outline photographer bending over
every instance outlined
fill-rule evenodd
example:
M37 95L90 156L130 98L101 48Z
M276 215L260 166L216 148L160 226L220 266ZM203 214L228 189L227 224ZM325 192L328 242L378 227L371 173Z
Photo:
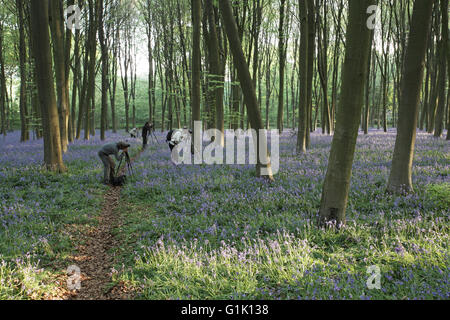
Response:
M113 154L119 162L128 151L129 144L122 142L117 143L111 143L103 145L101 149L99 150L98 154L103 163L104 167L104 184L110 184L114 179L115 162L111 157ZM123 151L119 157L119 150Z

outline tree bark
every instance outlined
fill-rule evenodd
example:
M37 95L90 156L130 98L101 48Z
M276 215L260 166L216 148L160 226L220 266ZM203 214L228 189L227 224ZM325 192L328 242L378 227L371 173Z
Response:
M25 33L24 4L23 0L16 0L16 7L18 15L19 39L19 60L20 82L19 105L20 116L21 124L21 136L20 140L21 142L29 140L28 121L28 113L26 104L27 100L26 95L27 87L26 64L26 52Z
M200 102L201 96L200 83L201 61L200 43L201 17L202 7L201 0L192 0L192 22L193 26L192 33L192 89L191 97L192 109L192 118L193 122L199 121L201 120L200 109ZM194 136L198 133L194 131ZM192 124L192 128L194 128L193 123Z
M6 78L4 65L3 42L4 35L3 30L3 21L0 21L0 116L1 120L0 127L0 134L6 136L7 132L6 127L6 110L7 106L6 99Z
M65 90L66 86L66 73L64 47L64 34L62 20L62 9L60 0L50 1L51 19L51 26L53 50L53 55L56 81L57 103L59 114L61 142L63 152L67 152L68 146L68 123L69 115L67 103L68 101L66 96L68 92Z
M209 78L212 83L214 95L215 115L215 120L216 128L222 133L220 137L216 137L222 147L224 144L224 121L223 98L223 90L221 90L222 83L219 83L221 78L220 71L220 63L219 46L218 35L216 26L216 22L212 0L206 0L205 2L207 18L209 27L208 38L209 46L208 44L209 52L208 56L210 68Z
M446 107L447 102L446 95L447 70L448 32L448 0L440 0L440 5L442 18L441 25L442 23L441 39L439 45L440 46L438 58L439 62L438 91L438 104L436 114L435 123L435 127L434 136L438 138L442 135L444 127L444 115Z
M333 138L326 177L323 187L320 211L320 225L330 221L335 221L338 225L345 222L345 212L347 204L354 154L363 104L368 59L370 50L370 31L366 24L367 18L366 9L375 2L371 0L349 0L348 25L346 39L346 54L343 68L341 97L337 111L336 131Z
M286 0L280 0L280 14L279 23L278 38L279 44L278 42L279 65L279 89L278 104L277 127L281 133L283 130L283 119L284 97L284 84L285 62L286 58L285 39L285 32L284 28L285 12Z
M42 111L44 135L44 159L46 166L49 170L62 172L67 170L63 162L62 157L61 140L59 128L59 119L54 88L54 84L50 46L50 39L48 27L49 18L48 15L48 0L43 0L39 1L31 1L31 33L33 40L33 53L35 59L38 91L40 104Z
M244 95L244 100L246 105L250 123L252 128L258 133L260 133L259 129L264 129L254 86L252 81L247 63L244 55L239 37L238 30L229 0L221 0L219 4L223 20L223 24L229 41L231 51L233 55L237 67L238 75ZM265 134L257 134L257 141L255 141L256 155L257 160L256 169L256 174L259 178L261 175L262 168L266 168L268 174L263 177L273 180L270 161L267 153L260 155L259 152L260 145L267 150L267 138Z
M404 73L402 78L401 95L399 110L398 130L391 169L387 190L391 192L408 192L413 191L412 180L412 166L419 108L420 94L423 79L425 55L426 53L428 32L431 19L432 8L433 2L428 0L416 0L414 5L413 14L407 49L406 50Z
M93 104L92 102L94 94L95 86L95 81L96 51L97 45L96 41L97 27L98 0L89 0L89 21L88 44L88 48L87 48L89 56L87 88L86 92L85 105L86 109L85 116L85 123L84 140L90 140L91 131L94 131L95 129L91 124L91 117L93 117L92 108Z
M99 8L100 6L99 15L99 26L98 30L99 34L99 40L101 48L102 77L101 82L101 126L100 130L101 140L105 140L105 135L107 120L108 100L108 86L109 82L108 75L109 68L108 63L108 50L104 30L105 26L104 5L104 0L100 0Z
M309 0L299 0L300 20L301 35L300 42L300 79L299 83L300 87L299 104L299 117L297 141L297 154L305 153L306 152L308 124L307 126L308 118L308 92L307 94L308 86L308 67L310 66L308 62L308 20L307 22L308 13L307 9Z

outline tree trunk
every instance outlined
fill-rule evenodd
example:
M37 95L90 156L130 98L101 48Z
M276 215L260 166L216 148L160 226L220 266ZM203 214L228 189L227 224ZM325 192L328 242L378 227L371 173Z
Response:
M425 0L416 0L414 5L413 14L407 49L406 50L404 73L402 78L401 95L399 110L398 130L391 169L387 190L391 192L408 192L413 191L412 180L412 165L416 135L417 121L419 109L420 93L423 80L423 74L428 32L431 19L433 1Z
M279 23L278 38L279 44L278 42L279 65L279 87L278 106L277 127L281 133L283 130L283 124L284 92L284 82L285 62L286 58L285 39L284 21L285 19L285 8L286 0L280 0L280 14Z
M438 105L436 113L435 126L434 136L439 137L442 135L444 127L444 115L446 107L447 102L446 95L447 65L448 39L448 0L441 0L440 4L442 19L441 23L442 25L441 38L439 46L440 46L438 58L439 62L438 91Z
M201 18L202 7L201 0L192 0L192 22L193 26L192 33L192 91L191 95L192 111L192 120L193 122L201 120L200 107L201 94L200 85L201 61L200 42ZM198 134L194 129L193 135L195 136ZM194 125L192 122L192 128L194 128Z
M328 100L328 70L327 65L328 55L327 57L328 49L328 29L326 5L326 0L323 0L323 25L321 29L318 34L319 35L318 44L319 42L318 50L318 62L317 62L319 74L320 81L323 92L322 124L322 133L324 134L326 130L327 134L331 134L330 117L330 112Z
M99 8L100 6L99 15L99 26L98 30L99 34L99 38L101 49L102 76L101 91L101 124L100 129L101 141L105 140L105 135L107 120L108 100L108 86L109 82L108 75L109 68L108 63L108 52L104 29L105 25L105 19L103 10L104 6L104 0L100 0Z
M0 21L0 116L1 120L0 125L0 134L6 136L7 132L6 127L6 110L7 106L6 99L6 90L7 92L6 83L6 78L4 65L3 42L3 21Z
M267 153L260 154L259 149L261 147L267 150L267 138L265 134L261 134L259 130L264 129L254 86L252 81L247 63L244 55L239 37L238 30L229 0L224 0L219 2L220 10L223 18L223 22L230 46L236 65L241 86L243 90L245 103L247 107L247 110L252 129L256 130L257 134L257 139L255 143L257 163L256 166L256 174L259 178L263 173L265 178L273 180L270 161L269 157Z
M435 1L434 18L434 25L432 29L435 31L431 33L430 42L430 52L431 60L430 64L432 65L431 78L430 101L429 100L428 119L427 132L431 134L434 130L436 113L436 109L438 96L438 82L439 74L438 76L439 67L438 63L439 59L437 59L439 48L439 44L435 45L434 37L439 40L440 36L439 13L439 8L438 1Z
M429 91L429 86L430 72L429 68L430 68L429 58L427 58L426 67L425 85L424 92L424 96L422 104L422 110L420 118L419 126L420 130L424 130L426 122L427 124L428 122L428 111Z
M218 35L216 25L216 20L212 0L206 0L205 2L207 18L209 27L208 38L209 46L208 44L209 52L208 56L210 68L209 77L210 83L212 82L215 109L215 120L216 128L222 133L220 137L216 137L218 140L221 146L224 146L224 121L223 98L223 91L219 89L224 84L219 83L221 78L220 73L220 65L219 46Z
M307 110L308 106L308 96L307 92L308 88L308 54L308 23L307 19L308 15L307 9L309 0L299 0L300 20L301 35L300 42L300 79L299 83L300 87L299 106L299 117L297 141L297 154L304 153L306 152L306 148L307 142L306 142L308 126L307 124L308 120L308 114Z
M346 54L343 68L341 97L337 111L336 131L333 138L326 177L323 187L320 211L320 221L322 225L329 221L335 221L338 225L345 222L345 212L347 204L354 154L364 99L364 92L368 59L370 51L370 30L366 27L367 16L366 11L369 6L373 4L374 0L349 0L349 11L346 41Z
M309 0L307 4L308 6L307 10L308 12L308 65L307 70L308 74L307 79L308 83L307 96L307 120L306 124L307 128L306 133L306 148L310 148L310 134L313 130L312 125L312 98L313 84L314 68L315 46L316 29L315 8L314 0Z
M117 133L117 123L116 114L115 103L117 84L118 77L117 76L117 65L118 47L117 42L119 42L119 30L118 26L115 26L112 32L114 33L111 46L112 48L112 54L110 62L111 67L110 78L110 82L108 86L109 90L110 103L111 107L111 115L112 129L113 133Z
M80 31L76 29L75 37L74 56L74 60L73 79L72 87L71 116L71 121L72 125L71 126L72 130L71 135L73 141L77 135L75 123L76 123L76 109L77 95L80 90L79 86L81 73L80 67L81 63L80 48Z
M69 143L73 141L73 125L72 114L70 108L70 68L71 62L70 62L72 39L72 31L66 28L63 22L62 22L63 35L65 30L64 60L65 68L64 72L65 74L63 89L65 92L66 104L65 102L67 122L65 121L67 127L66 132L67 138ZM70 0L66 3L68 7L74 4L74 0Z
M20 140L21 142L29 140L28 121L28 115L26 103L27 80L26 71L26 54L25 33L24 4L23 0L16 0L16 6L18 14L19 40L19 60L20 82L19 105L20 116L21 124L21 136Z
M149 84L148 85L148 99L149 107L148 111L149 111L148 119L149 123L153 123L153 119L154 97L155 93L154 82L153 58L152 35L152 16L151 1L147 0L147 5L146 9L147 9L145 20L146 20L147 25L148 49L149 71L148 80Z
M61 172L66 170L62 158L61 141L59 127L59 119L54 88L54 84L50 46L50 39L48 27L48 0L42 0L40 1L31 1L31 35L33 39L33 49L36 67L36 73L38 76L37 82L40 105L42 110L43 125L44 133L44 160L48 169Z
M92 110L91 106L93 106L92 101L94 95L95 85L95 77L96 55L96 49L97 45L96 41L97 27L98 0L89 0L89 21L88 48L87 48L89 56L88 75L85 103L86 110L85 115L85 126L84 139L89 140L91 133L95 128L91 126L91 117L93 117Z
M60 0L50 1L51 23L52 40L53 48L53 55L56 81L57 103L59 114L60 130L62 149L63 153L67 152L68 146L68 125L69 115L67 103L68 102L67 98L66 83L66 73L64 47L64 34L62 20L62 9Z

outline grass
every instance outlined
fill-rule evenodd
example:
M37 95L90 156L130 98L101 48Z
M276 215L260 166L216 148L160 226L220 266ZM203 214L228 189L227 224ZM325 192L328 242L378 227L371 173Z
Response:
M88 142L80 141L70 146L69 152L63 158L69 170L64 174L55 174L42 169L37 160L42 156L41 141L32 141L22 144L15 141L13 133L10 143L6 142L2 146L7 152L2 152L0 163L6 164L0 169L1 180L0 191L0 299L47 299L60 297L61 287L65 287L65 283L61 283L60 277L71 263L70 259L75 249L75 236L71 230L92 226L96 223L96 216L100 213L102 200L107 187L100 183L103 170L97 152L101 143L98 139ZM118 139L117 135L109 139Z
M419 137L414 180L416 193L405 197L390 195L385 192L394 135L385 136L379 133L368 137L360 137L355 161L346 226L338 231L317 228L316 223L321 193L321 184L326 167L329 148L329 137L313 136L311 153L300 158L293 156L289 146L296 144L287 136L282 138L280 170L275 183L269 184L254 177L252 169L247 166L173 166L169 161L165 146L144 154L135 166L142 180L126 186L121 209L124 226L116 232L130 247L120 252L121 261L117 266L116 281L124 281L135 287L137 299L449 299L449 265L448 184L438 173L448 166L447 155L448 147L425 136ZM366 271L372 264L381 268L381 288L369 290L366 283L370 275ZM429 148L436 148L440 153L430 153ZM433 169L428 167L429 161L434 163Z
M119 210L122 226L114 231L122 244L111 252L116 258L112 284L123 282L135 289L135 299L449 299L449 212L450 186L448 172L449 147L447 141L434 139L426 134L418 134L413 174L415 193L404 197L386 194L385 189L396 134L375 131L358 139L347 213L347 224L338 231L316 226L323 179L327 164L331 138L313 133L310 152L301 156L295 156L295 137L286 134L281 137L280 171L272 184L255 177L253 167L248 165L173 166L167 145L151 145L134 163L135 174L123 190ZM69 265L75 245L71 227L86 228L95 224L106 187L101 184L102 166L96 152L102 143L97 137L89 141L77 141L63 158L70 171L61 175L45 172L39 166L42 156L42 141L18 144L18 136L13 136L0 146L0 202L0 299L48 299L57 296L64 283L56 283ZM381 289L367 289L368 268L374 265L380 267ZM120 135L111 135L106 142L124 138ZM134 143L132 157L138 148Z

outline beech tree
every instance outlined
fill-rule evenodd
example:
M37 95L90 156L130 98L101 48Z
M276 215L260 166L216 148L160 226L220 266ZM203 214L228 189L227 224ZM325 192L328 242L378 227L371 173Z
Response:
M191 94L192 114L192 127L194 131L193 133L194 137L199 135L200 133L195 131L194 122L201 120L200 108L201 92L200 84L201 62L200 40L201 20L201 0L192 0L191 4L192 8L192 46L193 50L192 57L192 70L191 74L192 78L192 90Z
M402 78L401 91L401 96L399 108L399 117L396 142L388 185L388 191L395 192L408 192L413 191L412 178L412 166L419 109L420 96L423 79L424 62L427 45L427 39L432 13L433 1L425 0L417 0L415 1L408 43L406 51L404 73Z
M243 90L245 105L246 105L250 123L252 128L258 133L260 129L264 129L256 95L256 93L244 55L239 37L237 26L233 14L231 5L229 0L221 0L219 4L225 30L226 31L231 50L237 69L239 81ZM261 177L261 169L265 168L268 174L264 176L272 181L271 165L267 153L261 155L259 151L260 146L265 146L265 150L267 150L267 137L263 134L257 134L257 138L254 142L256 150L255 154L257 159L256 170L256 175Z
M308 31L308 14L307 10L308 6L308 2L313 0L299 0L300 22L301 28L300 51L300 82L299 80L300 90L299 115L299 119L297 141L297 154L306 152L307 141L308 121L308 92L307 94L308 86L308 67L312 67L308 62L308 42L309 38Z
M26 95L27 87L27 79L26 62L27 58L26 47L25 22L25 16L24 12L25 8L24 0L16 0L17 20L19 31L19 62L20 82L19 105L20 116L21 126L21 141L25 141L29 140L28 119L27 99Z
M49 20L48 9L48 0L31 1L30 6L33 13L31 16L31 35L33 43L33 52L36 68L38 93L42 116L42 124L44 131L44 159L47 169L54 171L67 171L62 159L62 153L60 132L59 119L56 101L52 62L52 57L50 47L50 38L48 24Z
M285 30L284 26L285 22L285 14L286 0L280 0L280 11L279 22L278 37L279 45L278 43L279 65L279 87L278 104L278 108L277 127L281 133L283 130L284 93L284 79L285 69L286 51Z
M6 127L6 107L7 109L6 96L7 91L6 84L6 79L4 61L5 61L3 51L3 43L4 35L3 37L4 31L2 18L0 15L0 134L6 136L7 132Z
M68 124L69 120L68 99L67 95L70 93L66 89L67 82L66 79L67 76L66 71L66 63L64 43L64 28L62 20L62 4L60 0L50 1L51 22L50 23L52 36L53 52L53 58L54 62L56 83L57 103L60 119L59 118L62 149L63 152L66 152L68 148Z
M345 212L347 204L354 155L363 102L368 59L371 45L370 40L370 30L367 26L368 16L366 12L368 7L374 4L375 0L349 0L348 26L346 36L346 49L342 80L341 96L336 115L336 130L333 137L328 166L323 187L320 211L320 224L333 221L339 224L345 222Z
M441 26L442 24L441 38L439 42L438 57L439 64L438 77L438 104L436 113L435 124L434 136L439 137L442 135L444 127L444 115L446 106L448 106L448 101L446 95L447 72L448 48L448 0L440 0L440 9L442 19Z

